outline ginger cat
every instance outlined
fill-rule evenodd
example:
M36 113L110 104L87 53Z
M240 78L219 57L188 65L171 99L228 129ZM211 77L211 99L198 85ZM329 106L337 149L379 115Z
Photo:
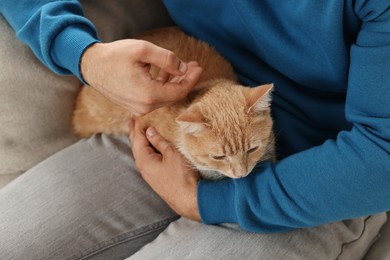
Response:
M183 60L196 60L203 69L203 73L197 85L187 98L171 106L159 108L139 118L143 129L151 126L155 127L159 133L173 144L188 160L195 167L199 170L204 178L215 179L224 177L237 178L246 177L255 166L257 162L270 159L274 161L274 139L272 131L272 120L270 114L270 93L273 85L267 85L251 88L239 85L231 65L218 54L215 50L205 43L188 36L175 27L170 27L151 31L137 37L170 50ZM113 135L128 134L128 119L132 116L130 112L111 102L93 88L84 86L78 96L73 119L74 131L83 138L96 133L115 134ZM151 68L152 75L157 75L156 68Z

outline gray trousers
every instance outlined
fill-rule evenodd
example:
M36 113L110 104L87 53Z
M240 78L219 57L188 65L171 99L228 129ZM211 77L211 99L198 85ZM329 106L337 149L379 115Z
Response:
M240 230L236 225L228 224L217 226L207 226L178 217L167 206L145 183L135 169L127 137L114 138L102 135L81 141L59 152L36 166L0 190L0 259L122 259L132 256L128 259L303 259L359 259L364 253L375 237L386 218L384 214L347 221L323 225L319 227L299 230L277 234L254 234Z
M0 259L111 259L200 259L360 259L374 240L386 218L385 214L324 225L319 227L276 234L255 234L243 231L234 224L225 224L217 226L207 226L178 217L145 183L135 169L129 142L127 137L111 137L98 135L88 139L81 140L58 152L32 168L0 190ZM150 21L134 27L135 19L144 19L145 15L140 8L121 8L121 4L146 6L147 2L153 3L155 9L157 0L141 1L97 1L84 1L87 7L87 14L97 25L102 37L109 40L121 37L151 25ZM25 66L29 76L24 82L27 91L34 91L27 82L45 82L47 91L56 92L53 76L48 70ZM26 54L15 51L10 57L20 57L19 62L31 62L32 58L30 53ZM10 78L16 67L10 73L1 74L3 79ZM122 16L128 19L120 25L117 20ZM12 84L23 80L23 73L20 78L13 80ZM13 45L15 39L2 41ZM46 143L41 143L42 147L37 145L35 149L42 149ZM109 14L112 19L101 19ZM163 18L164 23L170 19ZM28 129L28 124L23 126Z

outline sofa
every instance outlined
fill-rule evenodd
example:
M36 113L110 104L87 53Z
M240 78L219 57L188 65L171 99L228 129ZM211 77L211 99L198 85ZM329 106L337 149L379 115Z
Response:
M16 39L16 35L0 15L0 126L0 189L31 167L65 147L70 145L79 139L71 131L71 119L75 98L81 84L75 77L69 77L58 76L48 71L35 57L29 48ZM103 0L88 1L83 1L86 16L94 22L103 41L111 41L131 36L148 29L173 24L160 1L153 0L133 1L118 0L111 1L109 5ZM373 260L390 259L390 223L386 223L382 229L380 235L365 256L364 260ZM136 9L135 15L128 15L127 10Z

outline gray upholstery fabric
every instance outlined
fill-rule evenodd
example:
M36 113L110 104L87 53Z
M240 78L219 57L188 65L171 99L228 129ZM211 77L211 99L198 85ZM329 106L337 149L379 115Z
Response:
M390 215L388 212L388 220L386 224L382 227L380 234L377 240L371 247L366 256L363 260L385 260L390 259L390 224L389 219Z
M78 140L71 132L70 123L73 104L80 83L75 77L60 77L53 74L37 60L27 46L17 40L14 33L0 15L0 112L0 123L1 127L0 134L0 175L8 175L7 178L21 173L58 150Z

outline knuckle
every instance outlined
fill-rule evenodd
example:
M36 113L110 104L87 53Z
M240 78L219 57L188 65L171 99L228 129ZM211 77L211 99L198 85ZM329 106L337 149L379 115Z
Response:
M158 150L161 152L163 151L161 151L162 145L161 138L157 135L155 135L150 138L153 139L153 146Z
M136 56L141 57L145 57L147 55L148 51L148 46L147 42L143 41L139 41L139 42L135 48L134 47L134 52Z
M171 145L167 145L167 147L165 149L164 154L167 156L171 156L173 155L175 151L173 147Z
M166 54L165 63L163 69L164 69L171 66L175 63L176 59L176 55L173 52L168 50Z

